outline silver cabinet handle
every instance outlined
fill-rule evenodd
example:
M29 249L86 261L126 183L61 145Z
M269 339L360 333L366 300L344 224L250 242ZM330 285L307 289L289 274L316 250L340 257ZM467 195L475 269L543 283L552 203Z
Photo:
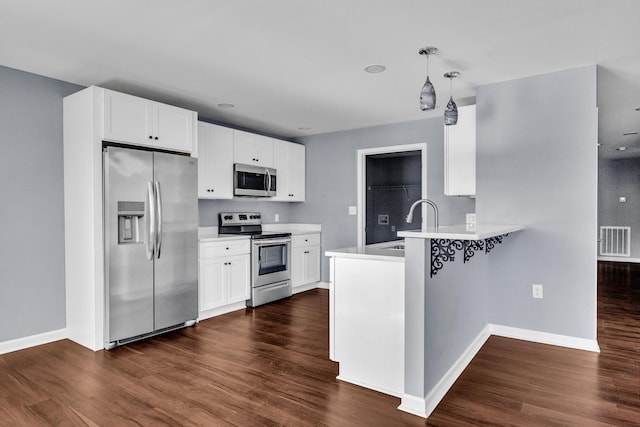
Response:
M154 256L155 245L156 235L156 206L155 201L153 183L148 181L147 186L147 208L149 213L148 218L148 223L149 225L148 232L149 230L148 237L146 244L146 254L148 260L152 260Z
M163 226L163 216L162 201L161 190L159 182L155 181L156 198L157 208L157 225L156 248L156 256L158 260L161 255L162 240Z

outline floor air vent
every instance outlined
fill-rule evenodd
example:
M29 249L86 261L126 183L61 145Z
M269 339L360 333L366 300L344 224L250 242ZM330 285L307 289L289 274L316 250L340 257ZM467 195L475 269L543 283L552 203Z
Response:
M630 227L612 226L600 226L600 235L599 239L600 245L600 255L605 256L611 256L630 257Z

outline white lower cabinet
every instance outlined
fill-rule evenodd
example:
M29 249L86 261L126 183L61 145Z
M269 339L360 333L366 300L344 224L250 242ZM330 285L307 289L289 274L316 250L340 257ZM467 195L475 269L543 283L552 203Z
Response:
M292 236L292 271L291 269L292 285L294 288L318 282L320 281L320 260L321 256L320 247L320 233L297 235Z
M250 297L250 266L249 243L248 239L235 242L200 242L199 274L199 319L203 319L221 314L241 308L245 306L245 301Z

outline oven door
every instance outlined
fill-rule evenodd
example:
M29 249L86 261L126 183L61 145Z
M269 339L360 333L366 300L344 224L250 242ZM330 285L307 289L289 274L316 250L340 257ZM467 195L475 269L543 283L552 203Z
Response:
M290 267L291 258L290 249L291 238L279 238L277 239L261 239L253 241L252 254L252 286L256 287L268 284L289 280L291 276Z

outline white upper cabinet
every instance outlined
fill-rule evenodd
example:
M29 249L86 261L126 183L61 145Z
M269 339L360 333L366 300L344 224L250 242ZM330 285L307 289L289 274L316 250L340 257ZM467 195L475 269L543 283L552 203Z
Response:
M233 174L234 152L233 129L202 122L198 122L198 197L202 199L229 199L233 198Z
M104 140L147 146L181 152L191 153L194 149L196 134L197 113L192 111L104 89Z
M274 145L275 167L277 175L277 195L271 200L278 201L288 201L292 202L305 201L305 147L302 145L279 140L274 140Z
M274 140L271 138L243 131L234 130L234 162L243 164L260 166L274 168Z
M476 192L476 105L458 107L458 121L456 125L448 126L444 126L444 138L445 142L444 153L444 167L445 171L444 184L444 194L450 196L474 196Z

